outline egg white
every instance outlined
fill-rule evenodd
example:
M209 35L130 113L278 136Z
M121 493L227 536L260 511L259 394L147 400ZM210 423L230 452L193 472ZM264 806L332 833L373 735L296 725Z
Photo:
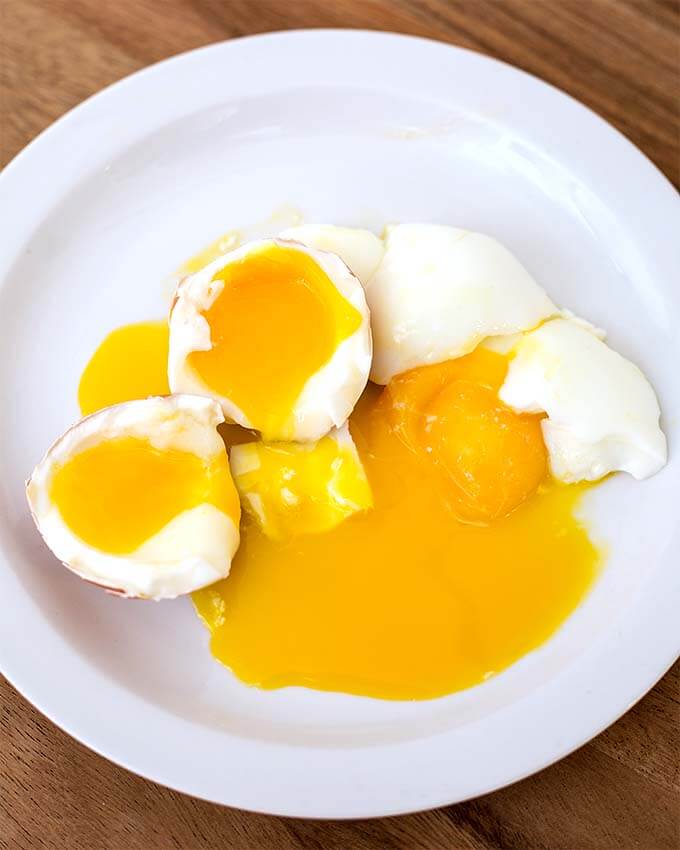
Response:
M341 453L332 463L337 464L340 459L343 464L350 464L356 480L363 482L369 497L367 503L361 504L354 502L338 483L340 468L335 464L331 468L323 492L307 494L316 501L343 506L348 517L351 513L365 510L373 506L369 483L361 460L347 423L338 428L331 430L324 439L333 439ZM256 477L253 486L244 487L243 480L246 476L251 478L261 468L260 443L249 443L232 446L230 453L230 465L234 481L245 509L249 510L258 520L261 527L267 536L273 536L271 528L277 524L267 514L261 494L258 490ZM318 444L317 441L297 444L296 450L300 452L314 452ZM281 507L295 505L294 493L281 492ZM268 482L260 475L263 485Z
M554 319L524 335L515 348L506 378L499 392L502 401L518 412L545 413L549 417L541 422L553 476L567 483L598 480L612 471L626 471L637 479L647 478L663 467L667 458L666 438L659 425L660 409L654 390L638 367L607 346L602 339L603 333L585 321L572 317Z
M50 483L55 470L75 455L102 442L123 436L144 439L160 451L175 449L209 459L226 450L216 428L224 419L219 405L208 399L192 396L175 395L127 402L104 409L85 418L72 427L51 446L32 474L27 484L27 497L34 520L48 547L70 569L81 577L123 596L158 599L176 597L212 583L228 575L232 558L239 546L239 528L233 519L211 504L203 504L179 514L133 552L121 556L103 552L87 544L73 533L50 498Z
M372 342L368 308L361 284L340 257L332 253L312 248L297 242L275 239L253 241L217 259L196 273L184 279L178 287L170 317L170 333L168 375L171 391L197 394L217 400L227 418L247 428L258 430L258 423L254 422L231 400L212 390L189 364L188 357L193 351L207 351L212 347L209 324L202 314L212 306L224 287L224 281L214 279L215 275L230 264L275 244L281 247L293 247L307 254L321 267L338 291L361 315L361 323L358 329L339 344L328 362L309 378L293 407L286 433L267 435L268 439L311 441L318 439L346 420L367 383L372 355Z
M484 338L529 330L558 311L544 291L521 264L503 245L486 235L447 226L428 224L403 224L386 228L384 256L365 288L371 316L374 345L374 358L370 377L375 383L386 384L394 376L410 369L459 357L472 351Z
M384 242L370 230L323 224L305 224L288 228L280 233L280 238L299 242L309 247L333 253L340 257L361 282L365 286L377 269L384 254Z

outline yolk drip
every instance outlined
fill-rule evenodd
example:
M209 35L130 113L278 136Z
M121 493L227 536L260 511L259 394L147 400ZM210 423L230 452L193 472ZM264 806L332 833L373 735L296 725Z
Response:
M360 462L351 445L344 445L332 436L327 436L313 444L285 443L252 443L232 448L231 466L236 486L243 500L243 506L258 522L267 536L282 540L297 535L328 531L354 513L372 507L371 490Z
M179 273L187 275L192 274L198 271L211 262L224 254L238 247L241 241L241 233L237 230L232 230L223 234L201 250L180 266Z
M68 527L87 544L100 551L115 554L127 554L134 551L179 514L205 503L212 504L238 522L240 511L238 497L229 472L226 453L218 454L208 462L191 453L174 450L157 450L149 441L134 437L120 437L94 445L76 454L55 471L50 486L50 496Z
M328 276L314 260L301 250L272 246L225 267L214 279L224 280L224 287L211 306L204 314L210 328L212 347L209 351L194 351L189 356L189 363L212 390L234 402L244 413L250 422L267 437L280 437L290 420L293 407L307 380L329 361L340 342L356 331L361 323L361 315L338 291Z
M169 335L167 322L143 322L128 325L115 330L104 339L90 360L81 377L78 392L78 401L82 415L87 415L110 405L153 395L165 395L169 393L167 376L168 344Z
M497 393L505 377L508 365L505 357L481 347L467 357L413 370L395 378L388 387L392 410L391 415L395 428L412 450L421 453L424 462L433 464L442 474L441 490L460 520L485 523L508 514L533 493L547 475L547 454L538 416L516 414L499 400Z
M267 688L297 685L392 699L423 699L442 695L482 682L546 640L581 601L596 573L599 555L573 513L584 487L564 487L545 477L545 459L535 444L537 419L519 417L519 423L500 407L493 391L506 371L505 358L492 353L461 358L452 373L433 367L406 375L410 390L396 383L381 392L370 384L350 420L351 430L373 492L374 509L353 515L329 531L281 540L267 538L257 523L245 517L241 544L228 579L194 594L195 607L211 631L211 652L245 682ZM460 504L486 522L459 522ZM456 476L469 477L475 486L461 498ZM502 497L493 494L493 471L496 464ZM450 419L447 400L458 408L459 418ZM455 498L443 498L445 481ZM512 464L502 453L513 452ZM423 426L438 424L431 432Z

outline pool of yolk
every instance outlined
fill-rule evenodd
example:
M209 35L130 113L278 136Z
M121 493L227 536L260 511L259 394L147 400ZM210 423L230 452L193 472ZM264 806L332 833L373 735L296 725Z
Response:
M487 391L501 385L506 368L505 358L481 355L406 373L382 391L370 384L351 418L351 429L372 489L374 509L353 516L326 533L272 541L247 517L242 524L242 543L228 579L194 594L194 603L211 632L212 653L244 681L265 688L298 685L392 699L422 699L446 694L478 683L543 643L574 609L587 592L598 570L599 555L573 513L585 487L561 486L545 476L531 495L533 473L511 487L516 508L505 517L480 522L485 503L496 510L488 476L477 475L477 521L458 521L463 510L450 459L461 453L455 428L447 447L445 390L466 410L458 392L447 389L459 380ZM138 341L150 353L145 365L162 374L166 356L153 329L165 323L145 323L150 338L145 342L122 328L116 358L92 358L90 378L104 389L112 374L119 383L117 402L159 392L137 380ZM142 488L123 480L108 504L87 506L85 520L73 517L70 522L120 551L127 515L115 520L117 509ZM134 549L194 499L177 498L173 488L146 487L154 496L148 523L126 539ZM255 439L253 433L227 424L221 428L227 446ZM77 483L78 492L96 485L84 479ZM467 471L484 470L482 458ZM73 498L74 514L85 499ZM110 517L124 528L107 527ZM164 507L165 497L178 501ZM443 457L432 457L439 446Z
M50 496L70 530L88 545L100 551L119 555L133 552L182 512L206 503L214 505L238 522L240 511L238 497L229 472L226 453L219 454L207 461L191 453L174 450L158 450L148 440L125 436L99 443L76 454L55 470L50 485Z
M296 685L390 699L424 699L442 695L480 683L544 642L574 609L589 588L598 568L598 553L573 513L584 487L559 485L546 475L545 456L537 417L517 417L499 403L495 391L505 375L506 359L497 354L479 351L448 366L417 369L382 391L370 384L350 419L350 427L372 489L374 509L354 515L330 531L278 540L268 538L252 519L243 521L241 544L228 579L193 594L196 608L211 632L211 652L244 682L266 688ZM457 405L457 417L451 422L449 403Z
M155 321L130 324L114 330L103 341L97 349L83 372L78 389L78 402L82 414L87 415L105 407L122 402L146 397L150 395L165 395L169 393L167 374L168 346L169 335L167 321Z
M324 270L306 252L293 248L271 246L223 268L214 278L224 282L223 288L209 309L204 314L210 329L212 347L206 351L193 351L187 361L210 389L233 402L265 437L279 439L286 437L291 424L293 407L308 380L329 361L339 344L357 330L361 323L361 315L338 291Z

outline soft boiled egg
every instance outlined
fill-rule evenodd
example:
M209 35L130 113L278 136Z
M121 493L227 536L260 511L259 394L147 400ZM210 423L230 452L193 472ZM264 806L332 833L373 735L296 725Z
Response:
M221 257L182 281L178 288L170 319L168 378L171 390L214 397L230 420L260 432L265 440L315 441L346 420L367 382L371 359L371 336L368 311L362 285L339 256L291 241L276 239L251 242Z
M372 506L371 489L347 424L341 428L333 430L316 443L269 443L255 442L233 446L230 453L231 471L245 511L253 517L267 536L276 539L285 539L298 535L328 531L356 512L367 510Z
M485 337L510 334L531 329L556 312L556 308L544 291L515 257L501 244L489 236L448 226L425 224L404 224L386 228L384 257L365 286L371 317L374 345L374 356L370 379L377 383L386 385L392 377L413 368L460 357L472 351Z
M663 467L667 458L666 439L659 425L660 409L654 390L638 367L607 346L600 338L602 334L586 322L573 318L556 318L522 337L515 347L507 376L499 392L500 399L517 412L548 414L541 424L553 476L562 482L594 481L614 471L626 471L638 479L649 477Z
M83 578L124 596L161 599L188 593L227 576L239 542L240 503L230 473L225 446L216 429L224 417L217 402L197 396L174 395L127 402L104 409L80 421L55 442L34 471L27 485L27 496L34 520L47 545L64 564Z
M368 229L346 227L324 224L307 224L291 227L281 232L280 238L297 241L309 247L333 253L339 256L357 277L363 285L366 285L380 264L384 253L384 242Z

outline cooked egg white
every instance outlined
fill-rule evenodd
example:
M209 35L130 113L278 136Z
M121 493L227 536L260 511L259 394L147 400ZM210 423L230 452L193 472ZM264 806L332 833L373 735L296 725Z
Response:
M265 534L274 539L282 540L298 535L328 531L356 512L365 511L372 506L371 489L347 424L334 430L315 443L267 443L257 442L233 446L230 455L231 470L245 510L255 519Z
M594 481L614 471L626 471L638 479L649 477L663 467L667 458L666 438L659 426L660 409L654 390L638 367L607 346L601 338L602 332L576 318L557 318L524 335L517 345L507 376L499 392L500 399L516 411L532 413L546 412L548 418L541 422L553 476L562 482Z
M370 230L323 224L307 224L288 228L280 233L280 238L297 241L309 247L333 253L340 257L361 282L365 286L378 268L384 253L384 242Z
M275 239L252 242L215 260L179 285L170 318L168 378L172 392L188 392L216 398L229 420L261 432L266 440L315 441L346 420L367 382L372 350L368 311L361 283L338 256L289 241Z
M416 367L445 361L470 353L485 337L510 334L531 329L556 312L555 305L522 265L503 245L486 235L451 227L428 224L404 224L386 228L385 253L375 272L366 284L366 296L370 308L374 345L371 380L383 385L396 375Z
M127 402L104 409L80 421L55 442L34 471L27 485L27 495L33 518L47 545L66 566L83 578L124 596L161 599L191 592L228 575L232 558L238 547L240 508L224 445L215 427L224 420L221 409L213 400L199 397L178 395Z

